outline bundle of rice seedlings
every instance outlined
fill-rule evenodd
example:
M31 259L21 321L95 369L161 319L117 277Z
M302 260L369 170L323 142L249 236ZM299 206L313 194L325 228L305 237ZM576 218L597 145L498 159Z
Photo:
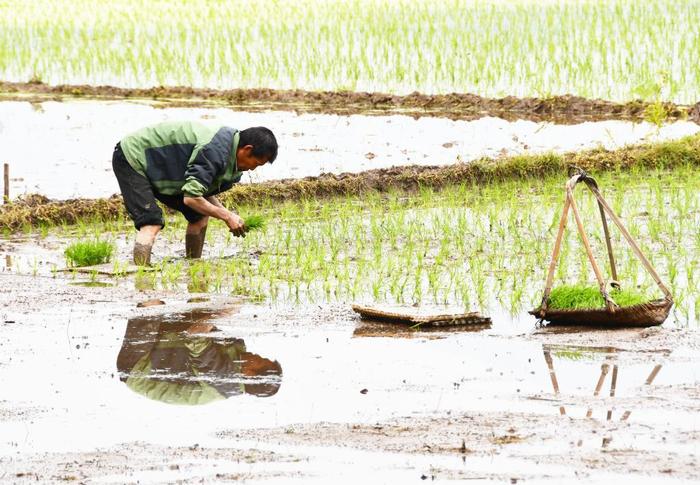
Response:
M244 219L245 226L246 230L255 230L263 228L265 226L266 222L264 217L260 215L252 215L245 218Z
M68 265L74 267L90 266L109 262L114 251L114 243L95 239L91 241L82 241L76 242L68 246L64 252Z
M548 308L554 310L595 309L605 307L605 302L598 287L578 285L565 285L553 289L550 295L549 300ZM611 298L621 307L631 306L646 302L650 300L648 296L633 289L613 289L610 293Z

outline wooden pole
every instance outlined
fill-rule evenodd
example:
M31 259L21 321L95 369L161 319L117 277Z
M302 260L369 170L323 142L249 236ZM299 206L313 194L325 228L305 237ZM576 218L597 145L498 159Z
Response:
M584 228L578 209L573 196L573 187L567 187L568 196L570 201L571 207L578 229L581 238L583 243L591 265L598 281L601 294L605 300L606 307L609 313L615 313L615 308L608 294L603 276L593 255L592 249Z
M651 264L641 251L641 250L623 224L602 196L602 194L597 190L592 190L595 196L623 235L634 252L665 295L667 300L673 301L672 295L668 289L663 283Z
M657 364L654 368L651 373L648 377L645 383L645 385L651 385L662 367L662 364ZM629 410L624 413L624 414L621 419L621 421L626 421L629 417L631 415L631 411Z
M615 365L614 363L613 368L611 384L610 393L610 397L613 398L615 397L617 380L618 371L618 367L616 363ZM609 409L607 413L607 421L611 420L612 414L612 409Z
M9 165L8 163L4 163L4 184L3 199L4 203L8 203L10 199L9 198Z

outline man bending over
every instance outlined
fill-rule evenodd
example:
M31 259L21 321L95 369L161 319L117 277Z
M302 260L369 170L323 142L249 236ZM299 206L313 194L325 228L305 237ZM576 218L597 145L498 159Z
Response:
M229 189L240 180L243 171L252 170L276 159L278 144L272 131L264 127L252 127L241 131L228 127L212 127L192 122L166 122L143 128L125 137L116 145L113 155L113 169L119 184L127 211L138 231L133 252L134 264L149 265L152 247L156 237L165 224L162 212L155 200L182 213L188 222L185 241L185 253L188 258L201 258L209 216L222 220L234 235L242 236L246 230L244 222L235 212L227 210L214 196Z

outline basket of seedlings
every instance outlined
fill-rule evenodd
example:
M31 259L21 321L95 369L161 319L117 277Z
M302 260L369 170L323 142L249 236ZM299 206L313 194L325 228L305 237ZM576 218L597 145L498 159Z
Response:
M575 168L566 184L566 197L552 256L547 275L544 293L540 306L529 313L550 324L637 327L660 325L665 321L673 304L672 295L619 218L613 211L600 192L597 182L583 170ZM563 236L570 209L573 214L579 233L599 287L573 286L564 286L552 289L554 274L558 261ZM648 299L645 295L635 291L620 288L607 221L607 216L611 219L644 267L664 294L664 299ZM612 281L606 283L600 268L595 259L574 198L574 189L579 182L584 183L596 198L601 217L610 267Z

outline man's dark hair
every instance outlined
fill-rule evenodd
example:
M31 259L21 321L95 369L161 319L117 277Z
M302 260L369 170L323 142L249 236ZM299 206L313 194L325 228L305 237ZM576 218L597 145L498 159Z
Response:
M265 127L251 127L240 131L239 145L240 147L248 145L253 145L252 155L258 158L265 158L271 163L276 159L278 151L278 146L277 141L272 131Z

